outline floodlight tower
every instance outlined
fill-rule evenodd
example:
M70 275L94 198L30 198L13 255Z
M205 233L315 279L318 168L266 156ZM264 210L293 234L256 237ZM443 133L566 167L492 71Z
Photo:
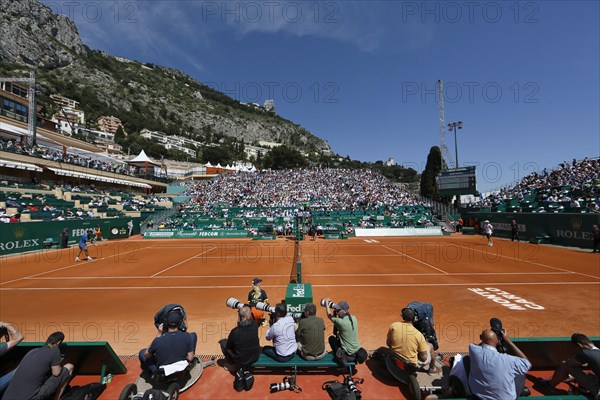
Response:
M442 164L443 169L447 169L448 165L454 164L452 156L449 151L446 142L446 133L445 114L444 103L443 84L442 80L438 80L437 84L438 88L438 101L439 123L440 145L441 149L442 157L445 162Z

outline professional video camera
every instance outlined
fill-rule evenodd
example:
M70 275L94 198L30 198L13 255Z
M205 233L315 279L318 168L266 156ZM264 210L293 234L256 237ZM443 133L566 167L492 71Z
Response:
M500 319L494 317L490 319L490 326L492 331L496 334L498 338L498 342L497 349L499 353L507 353L508 349L506 345L506 342L502 333L503 329L502 323Z
M425 303L414 301L407 305L407 308L412 309L415 314L415 319L413 322L413 326L422 333L426 340L428 342L432 344L435 350L439 349L439 344L435 330L433 318L433 307L431 303Z
M186 316L185 310L182 305L176 304L169 304L160 309L154 316L154 324L157 329L160 325L164 323L168 314L172 313L176 313L180 314L181 318L181 322L178 328L181 331L187 331ZM166 333L167 327L163 325L163 332L164 330Z

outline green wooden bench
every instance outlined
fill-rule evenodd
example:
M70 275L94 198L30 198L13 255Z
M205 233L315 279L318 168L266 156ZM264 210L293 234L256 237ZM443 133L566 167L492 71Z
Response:
M536 337L534 338L513 338L512 340L529 359L532 364L532 370L555 370L561 363L574 355L577 349L571 342L571 337ZM592 340L596 346L600 346L600 337L589 336L590 340Z
M294 380L296 381L298 370L338 369L340 366L335 360L333 354L329 353L319 360L311 361L304 360L297 353L290 361L284 362L279 362L263 354L260 355L258 360L252 366L255 368L263 368L273 370L278 369L293 370ZM347 362L348 375L352 376L353 369L355 366L355 362Z
M535 244L550 243L551 238L548 234L542 233L541 233L533 237L532 236L529 240L529 241L531 244Z
M463 227L462 230L462 234L465 235L475 235L475 228L471 227Z
M50 248L53 246L58 246L59 244L59 242L54 240L52 237L49 237L44 240L43 244L46 249Z
M74 365L73 376L80 375L100 375L100 381L103 382L108 375L123 374L127 373L127 369L118 357L108 342L65 342L60 346L65 355L64 363L70 363ZM22 342L16 346L4 355L0 367L0 376L16 368L24 356L31 350L44 346L44 342Z

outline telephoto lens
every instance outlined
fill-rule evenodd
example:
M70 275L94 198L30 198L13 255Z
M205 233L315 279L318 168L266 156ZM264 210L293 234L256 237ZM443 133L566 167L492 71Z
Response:
M274 307L262 302L257 302L255 308L262 311L273 313L275 312L275 307Z
M352 377L350 376L349 376L345 378L346 382L347 387L348 385L349 390L355 394L355 398L357 399L361 399L361 391L357 388L355 383Z
M237 299L232 297L231 297L226 300L226 306L233 309L238 309L242 308L245 304Z
M290 390L292 387L291 383L287 381L287 378L284 378L283 382L277 383L272 383L270 386L270 393L274 393L279 391Z
M322 307L326 307L327 306L327 302L325 298L322 298L320 302L320 304ZM328 304L330 308L332 308L337 305L334 302L330 301L329 300Z

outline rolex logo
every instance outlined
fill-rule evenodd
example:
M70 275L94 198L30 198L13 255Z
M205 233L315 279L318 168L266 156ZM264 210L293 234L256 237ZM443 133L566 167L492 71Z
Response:
M579 230L581 227L583 222L581 218L572 218L570 221L573 229L575 230Z
M25 232L25 229L21 227L14 229L13 232L15 236L16 239L20 239L24 236Z

